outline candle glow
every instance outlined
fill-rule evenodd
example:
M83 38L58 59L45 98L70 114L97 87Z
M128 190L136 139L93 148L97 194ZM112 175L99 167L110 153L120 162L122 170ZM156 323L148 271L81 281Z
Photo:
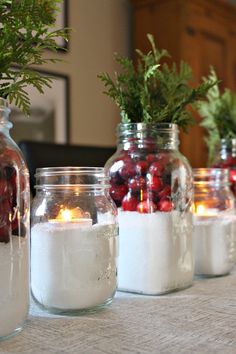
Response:
M65 208L61 208L56 218L54 219L50 219L50 222L54 223L57 222L57 223L60 222L64 223L69 222L80 222L78 223L85 222L89 222L89 224L93 222L92 221L89 213L85 213L79 208L69 209Z
M210 208L202 203L195 203L194 206L193 211L196 216L206 217L210 217L217 216L217 212L216 208Z

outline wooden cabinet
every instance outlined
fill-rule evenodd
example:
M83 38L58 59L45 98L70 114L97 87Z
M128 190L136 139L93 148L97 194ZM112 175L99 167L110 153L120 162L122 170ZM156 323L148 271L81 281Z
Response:
M151 32L155 37L158 48L166 48L170 53L173 60L178 62L182 59L187 62L192 66L194 74L194 82L199 83L203 75L208 75L210 65L214 66L220 79L222 80L221 86L236 90L236 6L222 0L131 0L133 11L133 46L144 51L149 50L146 34ZM204 140L204 132L198 123L195 127L191 128L188 134L181 133L181 150L188 159L193 167L201 167L206 166L207 158L207 149ZM199 124L200 117L195 116Z

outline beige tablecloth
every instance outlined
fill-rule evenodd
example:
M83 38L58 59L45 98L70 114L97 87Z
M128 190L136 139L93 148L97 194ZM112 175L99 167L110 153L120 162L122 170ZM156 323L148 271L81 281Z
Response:
M137 295L122 293L117 293L113 303L103 310L94 314L85 315L77 317L65 317L45 314L32 303L29 319L24 330L18 335L6 341L0 343L0 353L22 353L26 354L55 353L86 353L91 354L112 353L179 353L236 353L236 270L231 275L218 278L195 280L192 287L182 291L158 297Z

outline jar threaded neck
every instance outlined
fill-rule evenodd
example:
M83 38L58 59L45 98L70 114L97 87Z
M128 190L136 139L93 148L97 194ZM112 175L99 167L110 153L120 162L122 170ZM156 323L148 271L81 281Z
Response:
M160 149L177 149L179 144L179 132L177 124L161 123L122 123L118 125L117 130L118 144L123 146L125 150L126 149L130 148L131 145L137 145L140 147L144 147L153 144Z

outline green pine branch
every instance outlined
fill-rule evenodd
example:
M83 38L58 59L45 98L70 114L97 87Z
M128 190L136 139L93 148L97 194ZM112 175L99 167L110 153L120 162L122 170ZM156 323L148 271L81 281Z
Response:
M202 116L201 126L207 130L207 137L205 138L208 148L208 159L210 165L214 160L216 150L222 138L228 140L236 137L236 94L226 88L222 94L220 92L219 85L217 84L208 91L206 101L200 101L197 106L199 114ZM216 73L212 67L211 70L210 75L203 80L206 82L210 79L219 82Z
M192 113L186 110L186 107L205 97L209 89L214 86L215 82L212 78L195 88L190 87L189 82L192 78L192 72L191 68L188 64L181 62L178 70L175 62L170 66L165 63L162 65L164 59L170 56L166 50L159 50L156 46L152 35L148 33L147 37L151 45L151 50L146 54L137 49L138 58L137 69L132 60L125 57L115 56L116 61L121 65L121 73L115 73L114 79L107 73L102 73L98 75L105 87L104 93L110 97L117 105L120 109L121 113L121 119L123 123L136 122L162 122L175 123L181 127L186 131L188 126L193 123Z
M46 59L43 54L45 50L49 50L53 53L57 52L58 46L56 40L61 37L68 41L69 29L64 29L54 30L55 23L57 14L59 10L58 5L62 0L0 0L0 97L7 98L11 104L13 101L25 114L29 114L30 108L30 101L25 88L30 85L34 87L42 94L45 86L51 87L52 78L44 76L33 69L33 66L40 66L49 62L54 63L61 60L53 57Z

